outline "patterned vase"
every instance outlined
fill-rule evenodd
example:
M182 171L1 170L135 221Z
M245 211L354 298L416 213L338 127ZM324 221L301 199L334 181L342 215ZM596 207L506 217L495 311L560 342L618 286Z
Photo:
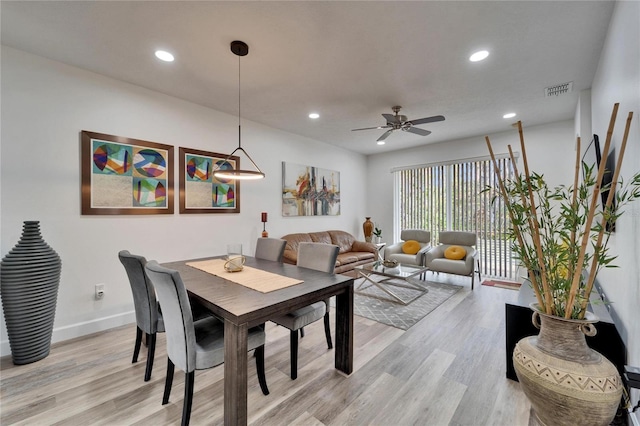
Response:
M25 364L34 362L44 358L49 354L61 272L61 260L57 253L45 242L40 234L39 221L24 221L22 237L11 251L3 258L0 267L0 290L5 321L14 364Z
M372 238L372 235L374 227L374 222L370 221L370 217L366 217L366 219L364 223L363 224L363 229L366 243L367 242L371 242Z
M533 323L540 331L539 335L524 338L517 343L513 355L514 366L523 390L531 402L534 420L543 425L609 425L615 415L621 400L623 384L615 366L603 356L587 346L585 335L592 336L597 332L593 325L599 319L589 312L584 320L566 319L545 314L537 309L537 304L533 304Z

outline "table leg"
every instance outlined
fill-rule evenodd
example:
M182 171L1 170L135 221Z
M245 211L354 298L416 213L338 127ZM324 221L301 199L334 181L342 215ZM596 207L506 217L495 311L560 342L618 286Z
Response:
M366 280L368 281L374 286L378 288L394 299L393 300L385 298L379 296L358 291L356 293L369 297L375 298L386 301L396 302L406 306L427 292L426 288L411 283L405 279L404 280L408 285L404 285L399 283L388 283L387 285L406 288L420 291L422 292L409 300L404 300L382 284L393 279L402 279L400 278L391 278L393 277L386 278L380 281L375 281L370 278L371 274L367 274L359 270L360 277L364 279L357 288L360 289ZM363 290L371 286L369 286L362 288Z
M336 296L336 334L335 357L335 368L347 374L351 374L353 370L353 315L354 311L353 306L354 299L353 280L350 285L341 293Z
M224 364L224 425L247 425L247 362L248 328L246 323L238 325L234 324L229 321L225 321L224 330L225 361Z

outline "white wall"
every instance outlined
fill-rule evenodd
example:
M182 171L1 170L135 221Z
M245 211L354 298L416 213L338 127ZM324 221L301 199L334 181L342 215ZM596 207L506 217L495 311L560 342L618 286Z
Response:
M627 117L630 110L634 113L621 173L622 179L629 180L632 175L640 171L640 2L630 1L619 1L615 7L592 87L592 133L599 134L602 145L604 144L614 102L620 104L612 140L616 148L616 161L619 156L621 143ZM640 200L625 208L625 213L616 223L616 231L609 244L612 253L619 256L616 263L620 268L604 270L597 276L623 325L622 331L628 350L628 364L640 366Z
M54 342L134 321L131 293L125 273L116 253L123 248L161 262L225 253L227 242L242 242L247 253L252 253L261 231L260 212L269 212L267 228L271 236L278 237L289 233L336 229L346 230L361 238L366 195L362 189L366 168L366 157L319 142L243 120L243 146L266 174L266 180L241 183L241 214L179 215L177 195L174 215L144 216L80 216L80 130L86 130L168 144L175 146L176 164L179 146L229 154L237 145L237 118L187 102L3 46L1 68L1 90L2 94L0 252L3 257L19 240L23 220L40 220L43 237L61 256L63 264L54 331ZM341 179L341 215L332 217L285 218L281 214L282 161L306 164L339 171ZM0 355L10 354L3 317L1 318ZM94 286L105 282L106 294L102 301L94 301Z
M379 223L383 230L383 240L388 242L399 241L399 236L392 235L393 223L393 176L390 169L397 167L434 163L490 156L484 136L427 145L417 148L369 156L368 161L367 182L368 180L367 214L375 222ZM526 118L522 118L525 144L530 170L544 174L550 187L573 181L575 154L575 133L573 121L564 121L540 126L526 127ZM495 155L508 154L507 145L511 145L514 152L521 152L518 130L514 129L500 133L488 135Z

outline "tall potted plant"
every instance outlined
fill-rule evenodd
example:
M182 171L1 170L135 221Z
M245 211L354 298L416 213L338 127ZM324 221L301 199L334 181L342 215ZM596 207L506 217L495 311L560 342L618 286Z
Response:
M611 224L621 215L624 206L640 197L640 173L636 173L626 185L618 180L633 114L631 111L628 117L617 163L610 187L602 187L602 177L606 173L604 160L596 171L594 166L580 163L580 138L578 138L574 180L572 186L562 185L553 189L549 188L542 175L529 171L521 123L518 124L524 169L523 175L518 172L510 145L509 148L514 172L512 178L502 180L488 136L486 140L511 223L512 250L529 272L529 279L537 300L532 306L534 324L541 330L539 335L522 339L516 346L513 357L516 373L526 395L530 399L535 416L543 424L566 425L608 425L616 414L622 392L622 383L617 370L607 359L586 345L585 335L594 335L596 331L593 324L599 320L587 310L596 275L601 268L611 266L615 257L608 253L607 245L612 228ZM615 103L602 156L607 159L618 108ZM604 206L597 206L601 191L608 191L608 196ZM584 177L579 183L581 168Z

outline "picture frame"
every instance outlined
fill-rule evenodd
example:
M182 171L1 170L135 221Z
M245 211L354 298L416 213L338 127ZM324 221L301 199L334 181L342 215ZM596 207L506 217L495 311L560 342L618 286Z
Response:
M174 214L174 178L173 169L174 147L165 144L83 130L81 134L81 215L127 215Z
M189 148L179 147L179 214L240 213L240 181L231 179L219 179L213 176L213 172L219 167L226 168L240 168L240 160L238 156L234 156Z
M340 172L307 165L303 165L282 161L282 215L286 217L307 216L340 216Z

